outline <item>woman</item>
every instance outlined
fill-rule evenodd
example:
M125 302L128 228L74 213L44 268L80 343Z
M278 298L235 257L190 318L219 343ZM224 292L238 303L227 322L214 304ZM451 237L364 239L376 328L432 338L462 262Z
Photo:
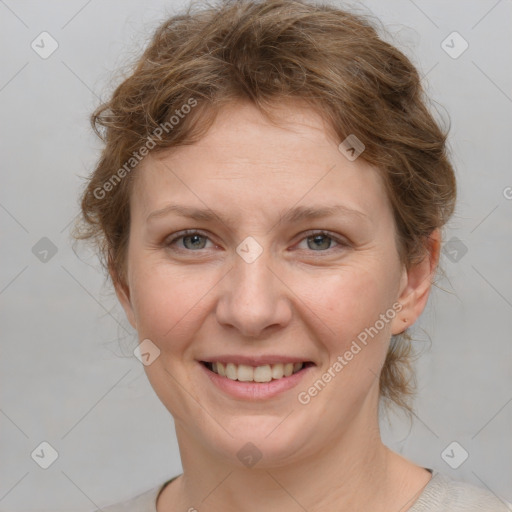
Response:
M453 212L456 194L455 176L445 148L446 136L427 109L417 71L402 52L380 39L370 21L334 7L284 0L256 2L242 0L172 17L160 26L132 73L91 118L106 147L82 197L83 218L79 238L95 238L119 299L140 341L137 354L155 391L174 418L184 473L127 502L102 509L110 511L278 510L466 511L505 511L508 507L490 492L458 482L395 454L382 443L377 418L381 398L408 409L411 392L409 328L425 308L439 259L442 228Z

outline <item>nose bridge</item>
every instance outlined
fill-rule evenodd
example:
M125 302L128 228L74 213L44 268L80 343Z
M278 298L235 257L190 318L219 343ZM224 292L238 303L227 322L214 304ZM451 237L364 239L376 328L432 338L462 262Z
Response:
M252 253L252 257L245 257L244 245L242 241L235 256L232 269L226 277L217 309L217 319L223 325L229 324L238 329L241 334L250 337L255 337L268 327L278 325L283 326L290 320L291 314L284 286L274 274L271 255L268 249L263 250L254 260L254 246L249 248Z

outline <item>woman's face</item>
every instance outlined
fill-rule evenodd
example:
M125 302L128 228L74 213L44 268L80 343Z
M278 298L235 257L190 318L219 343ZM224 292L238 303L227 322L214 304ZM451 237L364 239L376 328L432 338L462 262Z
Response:
M223 110L206 136L198 143L157 156L147 156L137 173L132 201L126 285L116 289L130 321L145 342L146 372L156 393L174 417L179 436L213 454L243 464L245 453L263 457L258 467L283 464L316 453L355 428L373 427L377 419L378 380L391 336L414 322L424 305L411 299L411 278L399 263L392 211L379 173L361 158L351 161L342 153L316 113L297 107L281 107L282 128L271 125L254 106L239 104ZM213 373L201 361L231 363L225 370L239 381ZM288 378L282 374L295 361L309 364Z

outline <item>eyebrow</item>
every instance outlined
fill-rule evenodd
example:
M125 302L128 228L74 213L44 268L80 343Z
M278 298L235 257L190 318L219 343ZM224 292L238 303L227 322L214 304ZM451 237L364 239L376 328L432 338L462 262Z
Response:
M280 222L291 224L302 221L328 217L340 214L347 216L359 217L365 219L369 219L368 215L358 210L352 209L340 204L328 206L298 206L290 209L280 215ZM234 224L230 218L223 218L210 209L203 209L182 205L171 204L161 209L153 211L147 216L146 221L147 222L154 218L166 216L172 213L184 217L198 221L211 222L216 220L220 220L224 223L229 224Z

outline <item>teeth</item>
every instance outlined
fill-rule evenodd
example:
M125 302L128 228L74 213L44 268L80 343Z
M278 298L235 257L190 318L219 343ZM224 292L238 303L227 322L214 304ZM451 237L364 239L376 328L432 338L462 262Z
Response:
M270 382L272 379L272 370L270 365L263 365L265 366L261 366L254 368L253 373L253 377L255 382Z
M253 381L254 379L254 372L252 367L250 366L244 365L242 364L237 366L237 377L239 381Z
M276 364L271 366L271 374L272 378L277 379L282 378L282 377L284 374L283 368L283 364Z
M232 380L237 380L237 368L234 364L230 363L229 362L226 366L226 377Z
M217 373L222 376L226 376L226 371L225 366L223 363L219 362L217 363L216 364L216 370L215 367L215 362L214 365L213 371Z
M236 380L244 382L261 382L259 383L269 382L274 379L278 379L290 376L303 368L304 364L300 362L296 363L281 363L270 365L265 365L254 367L244 364L236 365L232 363L225 364L221 362L215 362L211 364L212 371L222 376L232 380Z

